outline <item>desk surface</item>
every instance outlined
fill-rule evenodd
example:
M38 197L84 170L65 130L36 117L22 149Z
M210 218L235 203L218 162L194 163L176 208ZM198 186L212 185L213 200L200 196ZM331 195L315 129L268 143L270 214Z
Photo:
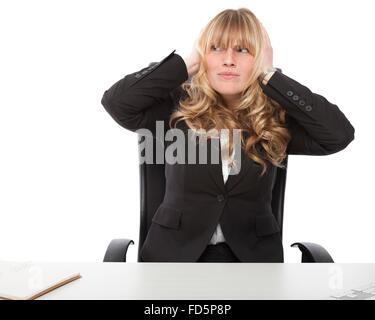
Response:
M155 299L191 300L208 299L228 300L271 299L336 299L332 296L348 293L352 289L372 287L373 297L375 297L375 264L345 264L243 263L76 263L0 262L0 293L7 294L24 295L28 289L32 294L35 288L43 288L71 274L80 273L82 278L55 290L38 299L140 299L144 300Z

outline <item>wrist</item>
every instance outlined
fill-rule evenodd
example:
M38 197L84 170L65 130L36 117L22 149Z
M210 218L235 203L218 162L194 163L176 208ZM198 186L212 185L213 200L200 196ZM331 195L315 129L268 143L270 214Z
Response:
M269 81L273 75L278 69L276 68L270 67L272 68L268 68L259 76L259 80L263 85L267 85Z
M269 81L275 72L276 71L271 71L267 73L263 79L262 82L264 85L267 85Z

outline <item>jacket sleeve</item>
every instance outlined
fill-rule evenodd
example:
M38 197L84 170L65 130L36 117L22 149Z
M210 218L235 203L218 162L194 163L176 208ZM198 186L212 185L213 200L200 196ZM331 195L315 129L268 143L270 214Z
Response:
M155 136L156 126L156 121L163 121L165 132L167 129L169 118L174 109L176 103L179 99L178 93L181 91L180 85L188 79L188 74L185 61L174 51L158 63L154 63L136 72L127 75L118 81L105 91L103 96L101 102L105 109L118 124L127 129L133 131L140 129L149 129Z
M280 104L286 111L286 125L292 136L287 148L287 154L314 155L329 155L343 150L354 138L355 129L339 108L320 95L312 92L306 87L285 75L279 71L276 71L266 85L261 84L263 91L266 95Z

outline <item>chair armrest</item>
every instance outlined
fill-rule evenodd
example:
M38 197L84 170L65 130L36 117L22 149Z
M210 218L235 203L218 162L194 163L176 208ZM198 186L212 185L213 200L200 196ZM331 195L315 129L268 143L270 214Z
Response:
M107 248L103 262L126 262L126 256L128 248L130 244L134 244L134 241L129 239L115 239L110 242L110 243Z
M302 258L301 262L305 263L306 262L328 263L334 263L334 261L326 249L319 245L314 243L306 242L296 242L291 245L291 247L298 247L302 253Z

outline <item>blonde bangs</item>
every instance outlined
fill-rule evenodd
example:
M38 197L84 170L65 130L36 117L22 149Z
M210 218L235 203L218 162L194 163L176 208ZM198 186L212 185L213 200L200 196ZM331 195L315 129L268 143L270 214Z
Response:
M255 56L257 53L257 44L258 38L254 29L257 26L252 26L251 21L248 21L246 18L234 13L230 15L224 15L217 20L208 28L205 47L205 53L208 53L212 46L224 48L239 46L239 47L248 49L251 55Z

